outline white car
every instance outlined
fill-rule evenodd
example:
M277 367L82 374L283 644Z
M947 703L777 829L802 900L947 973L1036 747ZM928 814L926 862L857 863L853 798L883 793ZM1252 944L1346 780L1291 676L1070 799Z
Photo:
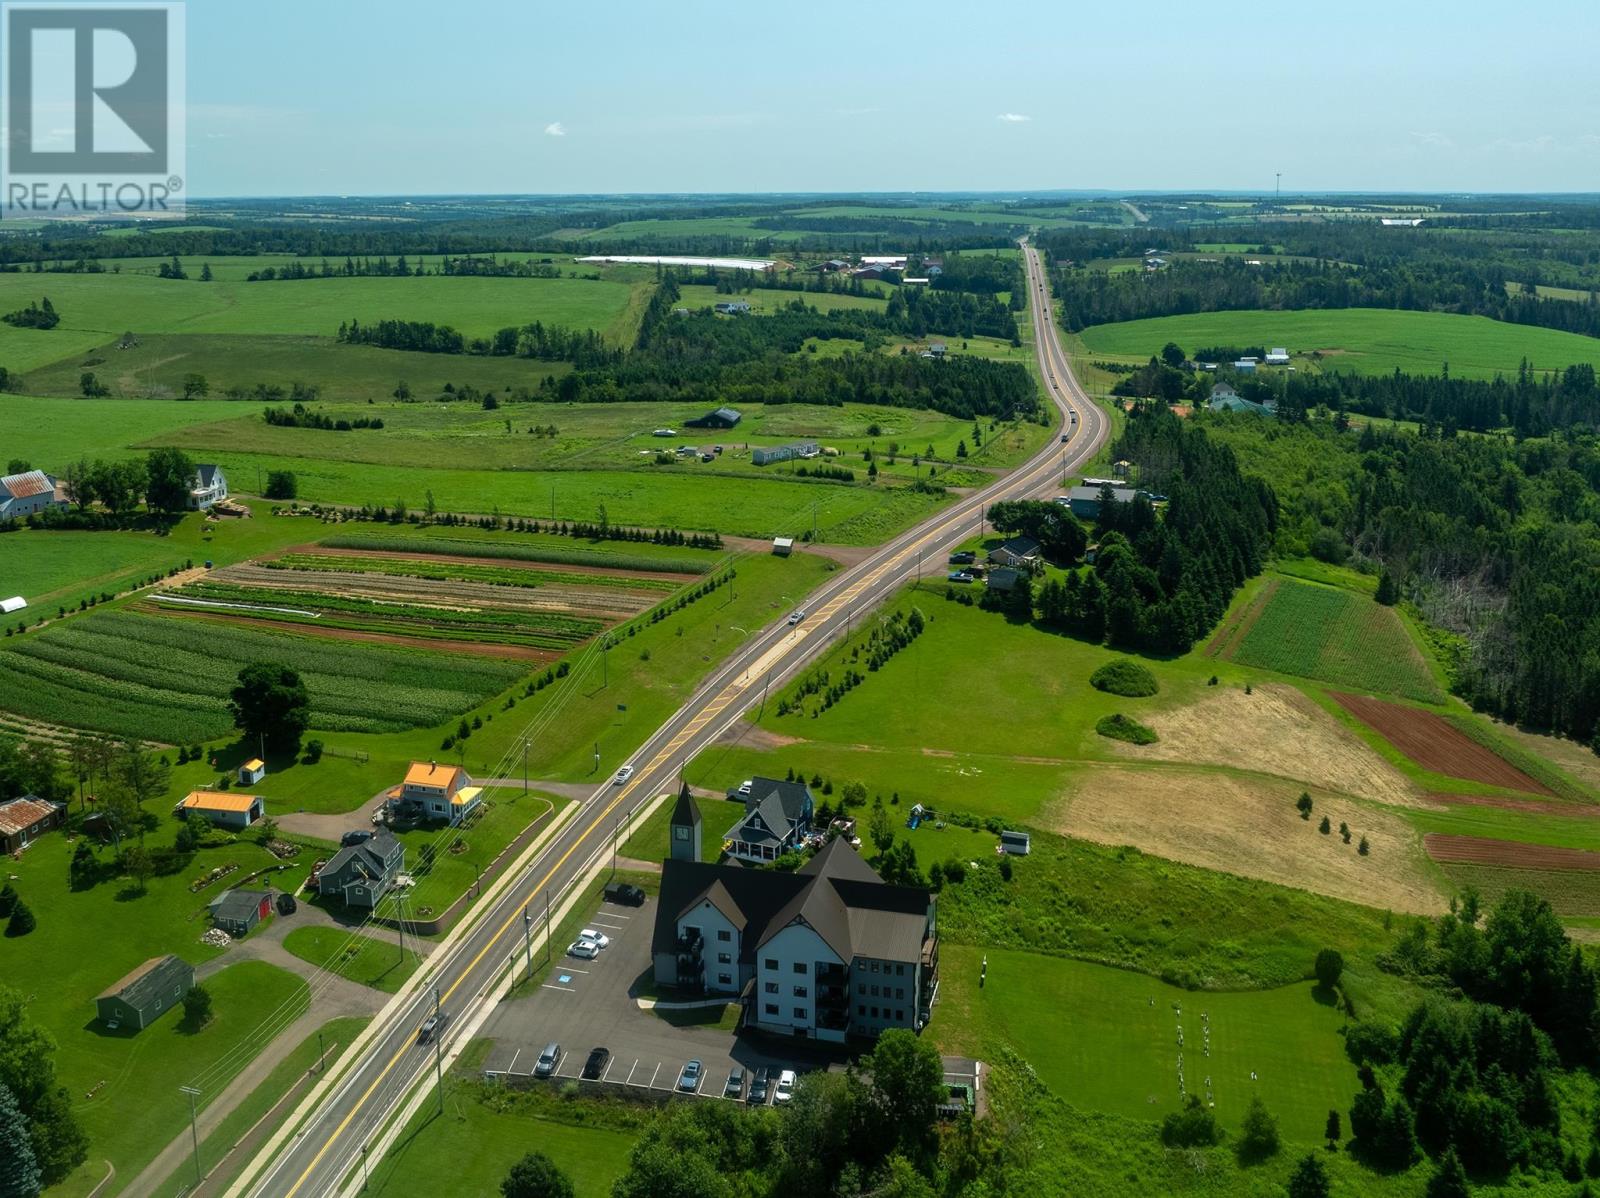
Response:
M785 1104L791 1100L797 1076L793 1070L783 1070L780 1074L775 1088L773 1100L774 1104Z
M746 779L741 784L737 792L740 797L747 797L751 794L753 787L753 779Z
M599 955L600 947L592 940L579 939L569 946L567 951L569 955L585 959L594 959Z
M613 780L613 785L622 785L634 774L634 766L630 764L620 767L617 771Z
M793 626L798 625L806 617L807 613L804 609L795 611L788 619L788 625Z
M579 932L579 942L588 941L594 944L600 949L608 948L611 942L609 937L596 929L586 928Z

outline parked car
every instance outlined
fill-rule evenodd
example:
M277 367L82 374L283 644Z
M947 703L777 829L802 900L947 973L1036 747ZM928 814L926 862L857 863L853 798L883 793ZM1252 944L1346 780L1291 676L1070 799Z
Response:
M791 1070L783 1070L779 1075L773 1098L774 1104L786 1104L791 1100L797 1077L795 1072Z
M592 1080L598 1080L603 1077L611 1055L608 1049L602 1046L596 1046L590 1053L583 1068L581 1076L585 1079Z
M770 1086L770 1071L764 1066L757 1069L753 1077L747 1098L747 1102L752 1105L762 1105L767 1102Z
M731 1071L724 1088L724 1097L731 1098L737 1100L743 1097L745 1081L745 1074L743 1068L736 1066Z
M975 579L974 575L967 571L954 571L947 576L948 581L966 584L972 583Z
M282 893L277 896L276 907L278 914L286 916L294 914L297 909L297 903L293 895L286 893Z
M753 788L753 779L745 779L741 784L737 792L740 797L749 797Z
M534 1076L538 1078L546 1078L552 1076L559 1065L564 1054L561 1045L555 1042L550 1042L542 1051L537 1060L534 1071Z
M437 1035L441 1034L450 1017L448 1013L441 1010L429 1015L419 1029L417 1040L418 1044L426 1044L432 1041Z
M699 1059L687 1061L680 1074L677 1084L677 1091L685 1093L693 1093L697 1091L701 1083L703 1066Z
M960 565L971 564L976 561L976 555L975 551L958 551L950 555L949 562L954 565Z
M792 613L787 622L791 626L798 625L806 617L807 613L803 608Z
M604 897L606 901L623 905L638 906L643 904L647 896L643 889L633 884L613 882L606 885L604 889Z
M599 955L600 949L593 941L580 939L570 944L567 951L569 955L584 959L594 959Z
M579 937L580 941L586 940L591 942L601 949L609 947L611 942L609 937L596 929L587 928L580 930Z
M361 844L371 839L374 834L371 830L358 829L345 832L341 838L341 847L350 847Z
M630 764L620 767L617 771L613 780L613 785L621 785L628 781L634 773L634 766Z

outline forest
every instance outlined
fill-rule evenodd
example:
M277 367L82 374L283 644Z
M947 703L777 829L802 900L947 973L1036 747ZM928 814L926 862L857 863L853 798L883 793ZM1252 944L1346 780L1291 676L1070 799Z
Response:
M1600 441L1591 433L1563 432L1526 440L1450 433L1441 426L1414 432L1369 421L1359 429L1328 421L1294 423L1216 412L1196 422L1275 480L1283 510L1277 532L1277 549L1288 556L1305 553L1390 574L1399 582L1401 595L1448 638L1453 688L1474 706L1512 722L1553 730L1593 745L1600 723Z

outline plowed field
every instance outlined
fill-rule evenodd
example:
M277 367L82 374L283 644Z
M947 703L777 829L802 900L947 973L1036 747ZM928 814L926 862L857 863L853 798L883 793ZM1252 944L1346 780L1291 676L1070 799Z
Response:
M1386 739L1400 751L1423 768L1447 776L1553 797L1553 792L1481 744L1474 741L1444 719L1429 712L1363 696L1329 692L1340 705Z

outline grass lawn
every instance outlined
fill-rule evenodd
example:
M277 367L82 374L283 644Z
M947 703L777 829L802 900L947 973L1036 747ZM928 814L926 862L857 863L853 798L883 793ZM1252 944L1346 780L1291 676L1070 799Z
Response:
M420 956L409 948L402 953L397 947L344 929L321 926L301 926L293 929L284 937L283 945L289 952L319 968L326 968L347 980L393 994L413 974L420 963Z
M1305 311L1231 311L1153 318L1102 325L1083 330L1082 342L1093 355L1143 362L1169 340L1188 347L1210 345L1285 345L1295 354L1323 351L1322 369L1384 375L1397 368L1410 373L1436 374L1445 361L1456 377L1489 377L1497 373L1513 376L1521 359L1526 358L1549 370L1579 363L1600 364L1600 345L1595 339L1554 330L1494 321L1485 317L1426 312L1368 309Z
M234 1153L237 1143L285 1095L315 1067L320 1053L327 1049L326 1066L331 1066L349 1046L369 1021L366 1017L345 1017L331 1020L289 1052L258 1086L200 1142L201 1166L216 1193L248 1163L249 1153ZM191 1175L187 1163L167 1181L175 1187Z
M1205 1078L1211 1077L1218 1120L1235 1129L1251 1097L1259 1094L1279 1120L1281 1133L1291 1141L1317 1142L1329 1108L1344 1108L1360 1086L1337 1033L1344 1017L1307 982L1260 992L1195 994L1131 972L1030 953L947 944L942 951L940 999L930 1029L942 1050L991 1059L995 1043L1006 1042L1027 1058L1047 1086L1077 1107L1156 1121L1180 1107L1178 1058L1188 1092L1205 1097ZM979 987L980 959L988 958L987 981Z
M384 1160L373 1168L368 1193L384 1198L406 1198L419 1194L494 1195L510 1167L531 1149L545 1153L570 1177L580 1198L605 1198L614 1182L626 1169L635 1133L544 1118L491 1104L477 1086L451 1081L443 1116L432 1102L424 1105ZM581 1118L583 1110L574 1103L573 1115Z
M417 885L405 896L405 913L421 918L442 912L464 892L501 851L537 818L564 805L563 800L513 788L495 788L485 796L482 815L471 826L455 829L418 829L397 834L407 850L407 870L417 876ZM432 869L424 870L421 865L423 845L434 845L436 856Z

